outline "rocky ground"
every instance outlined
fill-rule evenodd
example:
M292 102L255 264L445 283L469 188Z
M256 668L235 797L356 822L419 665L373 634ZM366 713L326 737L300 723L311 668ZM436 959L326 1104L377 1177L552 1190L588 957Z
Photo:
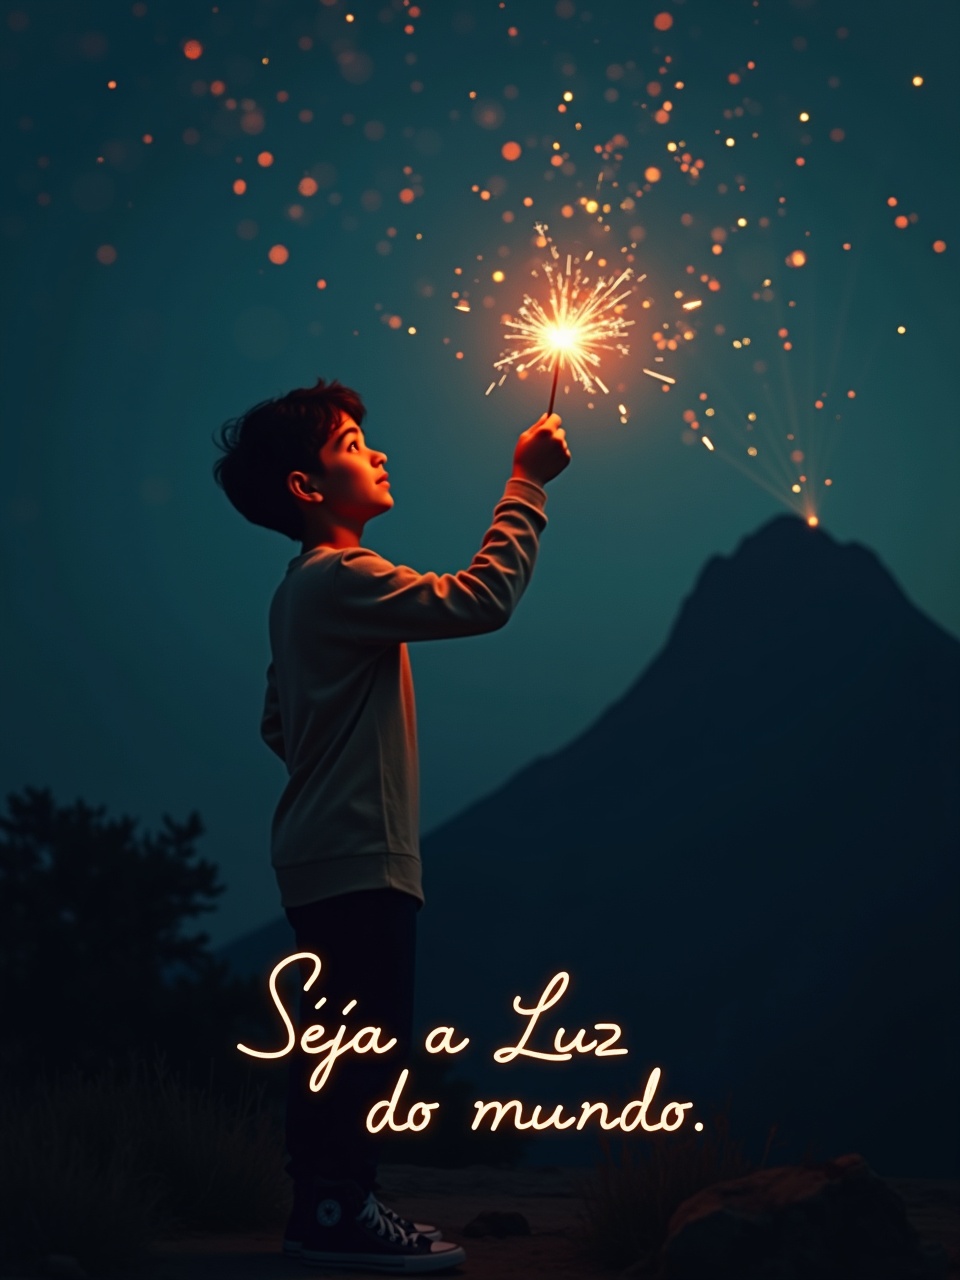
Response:
M465 1276L473 1280L530 1280L540 1276L564 1280L609 1280L610 1272L581 1255L574 1237L580 1205L572 1180L584 1171L558 1170L500 1171L484 1167L450 1170L403 1166L381 1166L381 1198L400 1212L419 1221L431 1221L443 1230L444 1238L464 1245L468 1262L446 1274ZM244 1237L200 1236L159 1244L151 1280L280 1280L318 1272L280 1254L280 1233L261 1233ZM483 1213L491 1211L521 1213L530 1225L530 1236L467 1238L461 1229ZM374 1276L373 1272L350 1272L357 1277Z
M446 1238L464 1246L467 1262L450 1273L474 1280L606 1280L617 1274L591 1260L580 1248L576 1234L582 1207L575 1183L586 1171L577 1169L532 1169L504 1171L481 1167L453 1170L430 1169L412 1166L383 1166L380 1173L381 1198L407 1216L440 1225ZM318 1272L280 1254L280 1232L235 1236L200 1235L158 1244L152 1271L144 1280L284 1280ZM905 1201L911 1221L925 1239L941 1243L950 1261L949 1280L960 1280L960 1183L915 1179L885 1179ZM462 1229L484 1212L521 1213L529 1224L531 1235L475 1238L464 1234ZM375 1273L351 1272L352 1276L373 1278Z

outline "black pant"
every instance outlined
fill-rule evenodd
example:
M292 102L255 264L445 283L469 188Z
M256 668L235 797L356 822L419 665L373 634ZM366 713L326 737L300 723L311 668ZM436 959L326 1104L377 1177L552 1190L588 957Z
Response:
M348 893L285 910L296 935L296 949L314 952L322 961L321 973L310 990L301 994L297 1035L289 1066L286 1117L287 1172L297 1183L313 1176L356 1180L367 1193L374 1188L380 1139L366 1130L366 1114L375 1102L389 1099L409 1056L412 1038L416 919L420 900L400 890L386 888ZM327 1041L345 1024L344 1044L364 1026L381 1026L380 1045L396 1036L398 1043L386 1053L348 1053L337 1058L328 1079L318 1093L309 1089L310 1076L327 1053L303 1053L299 1040L305 1028L320 1023L325 1033L313 1045ZM301 984L310 977L310 962L299 961ZM346 1016L341 1013L351 999L358 1002ZM327 1000L318 1011L314 1005L324 995Z

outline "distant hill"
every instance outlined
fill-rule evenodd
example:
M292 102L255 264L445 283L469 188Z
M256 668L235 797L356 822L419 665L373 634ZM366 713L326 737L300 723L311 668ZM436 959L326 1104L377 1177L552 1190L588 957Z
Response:
M457 1069L478 1083L477 1097L566 1104L640 1096L651 1067L663 1069L653 1119L667 1100L693 1101L687 1125L732 1097L735 1132L759 1136L778 1123L778 1159L798 1158L809 1140L822 1157L857 1149L885 1176L959 1177L958 1118L960 971L960 643L915 608L873 553L783 516L705 565L664 647L632 687L585 732L435 830L422 843L427 906L420 916L417 1028L453 1022L473 1040ZM492 1049L515 1042L526 1021L510 1010L515 994L532 1004L553 973L569 970L572 986L559 1006L545 1015L534 1047L549 1050L556 1029L620 1022L629 1056L523 1066L493 1064ZM221 951L239 971L264 971L293 941L284 919ZM568 1132L533 1136L534 1158L573 1162L596 1155L593 1138ZM643 561L629 589L643 597Z

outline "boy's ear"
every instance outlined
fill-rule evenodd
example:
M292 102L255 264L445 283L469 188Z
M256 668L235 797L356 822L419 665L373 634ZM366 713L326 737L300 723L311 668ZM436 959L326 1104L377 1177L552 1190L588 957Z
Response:
M315 486L309 476L301 472L292 472L288 477L288 488L298 497L298 490L303 494L309 493L318 495L318 500L322 500L323 495Z

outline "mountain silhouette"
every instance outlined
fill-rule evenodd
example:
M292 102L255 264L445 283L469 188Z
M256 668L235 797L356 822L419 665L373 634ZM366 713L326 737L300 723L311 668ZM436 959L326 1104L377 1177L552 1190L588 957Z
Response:
M419 920L417 1030L452 1023L472 1040L457 1066L484 1098L519 1099L577 1112L582 1101L640 1098L652 1067L662 1072L650 1123L668 1101L692 1102L684 1129L732 1100L733 1132L758 1140L776 1123L779 1161L799 1158L810 1145L821 1158L857 1150L885 1176L957 1177L960 957L956 940L960 921L960 643L914 607L874 553L782 516L705 565L662 650L634 684L585 731L430 833L422 844L426 906ZM556 1030L618 1022L628 1055L561 1062L494 1063L493 1048L515 1044L528 1020L511 1009L515 995L529 1008L560 969L571 974L569 991L540 1021L529 1047L549 1052ZM291 932L284 919L222 951L237 968L268 973L271 960L290 951ZM596 1156L596 1132L536 1133L533 1158L574 1163ZM644 594L642 562L625 590Z

